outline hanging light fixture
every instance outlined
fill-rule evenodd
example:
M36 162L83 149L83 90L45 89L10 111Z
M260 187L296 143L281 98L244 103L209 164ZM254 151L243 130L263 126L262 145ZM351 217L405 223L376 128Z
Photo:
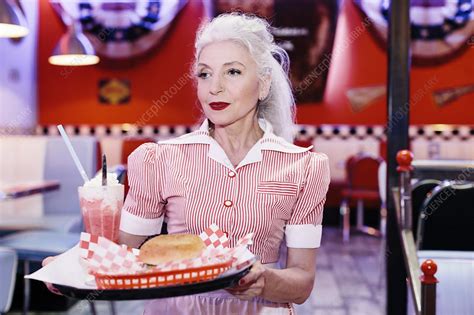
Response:
M27 23L22 11L18 6L16 2L8 0L0 0L0 37L14 38L18 38L26 36L29 32L27 25Z
M88 38L81 32L76 30L74 26L71 26L66 34L61 37L53 52L52 56L50 56L48 60L50 64L65 66L81 66L97 64L100 60L96 54L92 45Z

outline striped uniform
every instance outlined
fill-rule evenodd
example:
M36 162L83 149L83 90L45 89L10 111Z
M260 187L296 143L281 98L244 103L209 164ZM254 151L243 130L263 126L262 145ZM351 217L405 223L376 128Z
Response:
M209 135L207 119L199 130L174 139L142 145L130 155L128 163L130 189L122 211L121 230L134 235L151 235L160 233L163 220L167 221L169 234L184 233L199 234L211 224L215 223L228 234L231 247L240 238L250 232L254 232L253 245L249 246L250 251L259 256L264 264L278 262L280 245L285 238L288 248L316 248L320 246L322 214L330 177L327 157L323 154L310 152L310 148L298 147L273 134L271 125L263 120L258 121L264 132L263 137L255 144L238 166L234 167L219 144Z

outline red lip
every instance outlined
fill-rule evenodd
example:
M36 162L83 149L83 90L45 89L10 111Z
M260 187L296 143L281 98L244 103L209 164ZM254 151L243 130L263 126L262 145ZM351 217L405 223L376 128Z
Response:
M226 108L230 105L230 103L222 102L213 102L208 105L214 110L222 110Z

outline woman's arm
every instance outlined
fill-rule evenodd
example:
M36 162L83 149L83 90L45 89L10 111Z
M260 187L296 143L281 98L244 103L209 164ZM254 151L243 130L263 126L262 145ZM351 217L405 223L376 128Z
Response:
M162 159L157 156L160 151L160 146L153 143L145 143L138 147L128 158L128 182L130 187L123 206L121 214L119 241L131 247L138 248L145 240L148 236L159 234L161 231L164 214L164 206L167 202L162 199L162 187L161 178L164 177L162 169L163 165Z
M148 236L145 236L130 234L123 231L120 231L119 238L119 242L120 244L124 244L130 247L137 248L146 240Z
M250 299L256 296L260 296L270 301L282 303L294 303L303 304L312 292L315 277L316 257L317 249L310 249L288 248L287 268L279 270L265 267L259 263L255 264L250 273L241 279L238 286L228 290L229 292L242 299Z
M312 291L315 278L316 262L316 257L317 249L288 248L287 269L276 269L266 268L264 275L265 283L262 294L265 299L276 302L288 302L300 304L304 303L310 295Z

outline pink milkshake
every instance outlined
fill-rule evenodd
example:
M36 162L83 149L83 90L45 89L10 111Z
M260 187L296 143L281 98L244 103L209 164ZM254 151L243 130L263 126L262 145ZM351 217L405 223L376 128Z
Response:
M124 186L118 183L114 177L108 177L107 186L101 186L100 181L95 178L88 182L83 186L78 188L81 209L83 217L86 232L91 234L105 237L117 243L118 239L120 220L124 197Z

